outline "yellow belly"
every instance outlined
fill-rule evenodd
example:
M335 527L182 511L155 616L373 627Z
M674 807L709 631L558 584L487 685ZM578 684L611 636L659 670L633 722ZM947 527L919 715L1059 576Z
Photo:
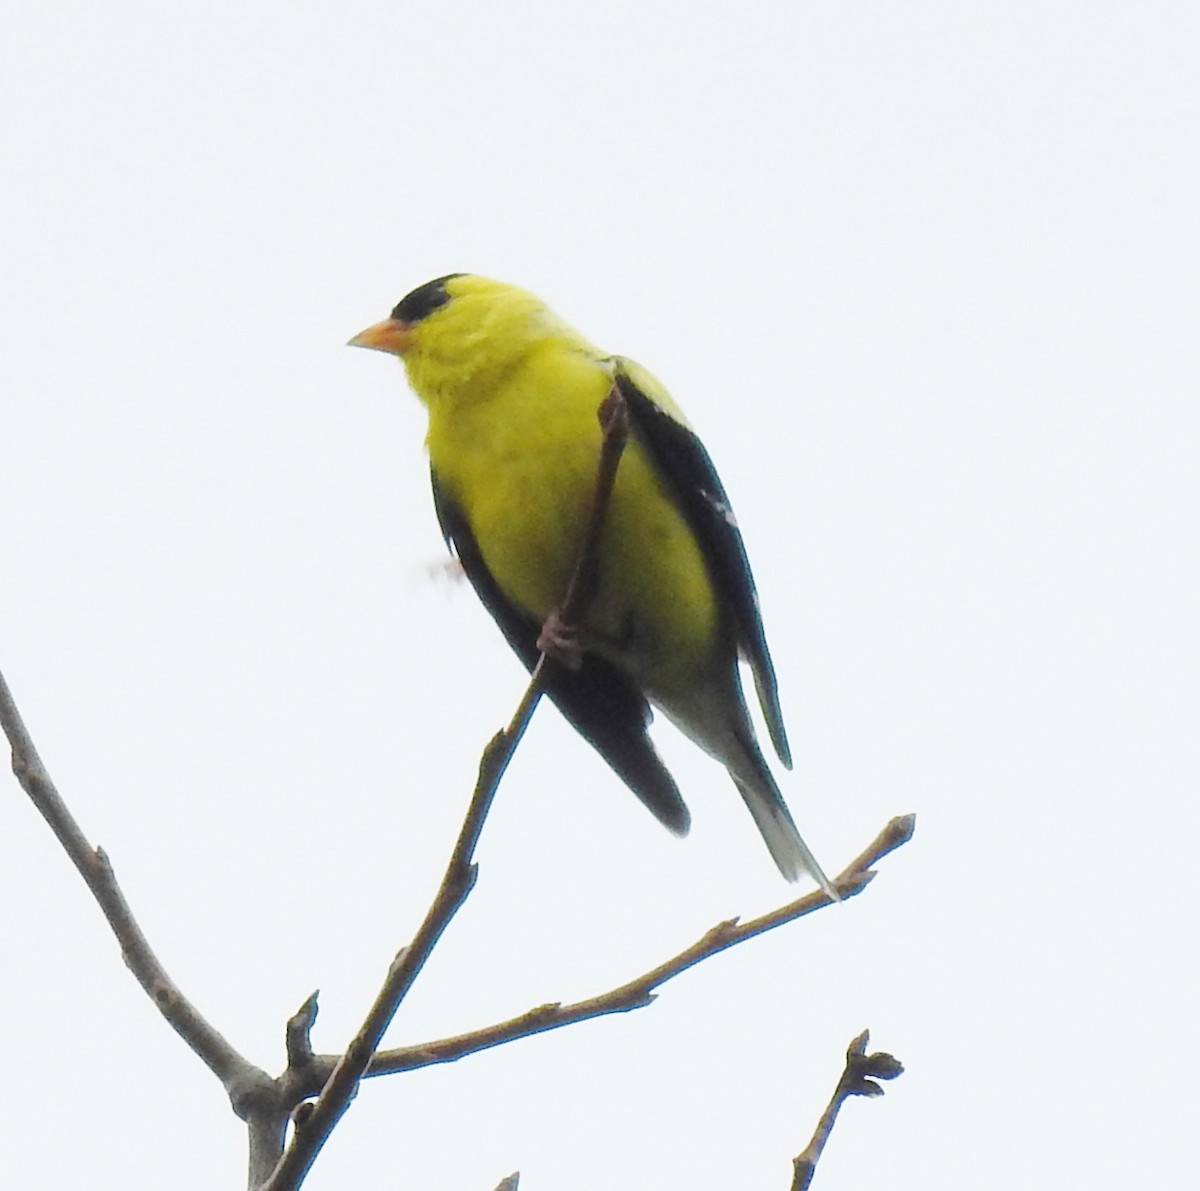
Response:
M613 383L602 363L581 354L548 351L535 354L490 392L453 408L431 410L428 449L441 486L466 515L489 571L508 598L539 621L560 604L572 572L592 501L601 435L596 411ZM589 637L600 641L599 648L646 685L666 691L688 685L710 660L718 638L719 616L708 572L694 536L655 471L635 431L621 460L600 549L598 590L584 623Z

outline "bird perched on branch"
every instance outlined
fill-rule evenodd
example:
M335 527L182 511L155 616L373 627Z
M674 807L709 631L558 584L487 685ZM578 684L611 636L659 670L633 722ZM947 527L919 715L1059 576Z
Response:
M791 764L774 673L743 541L710 457L663 386L634 361L600 351L527 291L476 275L452 274L424 284L405 296L387 318L349 341L402 358L410 385L429 411L428 443L437 520L480 598L527 669L536 666L544 625L559 609L575 566L591 507L602 434L596 411L614 388L625 398L630 427L596 552L596 586L577 630L578 656L548 670L545 689L563 713L665 826L679 835L689 830L689 812L647 734L651 704L728 770L782 874L790 881L809 873L832 899L838 896L798 832L754 735L738 674L739 655L749 663L772 743L785 767Z

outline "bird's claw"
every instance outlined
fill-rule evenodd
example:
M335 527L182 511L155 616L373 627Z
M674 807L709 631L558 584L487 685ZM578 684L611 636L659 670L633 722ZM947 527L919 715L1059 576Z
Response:
M537 643L539 651L555 659L572 671L576 672L582 667L583 647L580 629L565 622L560 609L556 608L550 612L543 624Z

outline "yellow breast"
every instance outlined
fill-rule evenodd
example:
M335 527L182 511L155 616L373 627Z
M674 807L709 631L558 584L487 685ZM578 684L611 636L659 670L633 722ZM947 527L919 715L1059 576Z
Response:
M613 384L606 363L589 353L550 343L529 352L511 371L481 392L430 406L428 449L444 493L463 509L489 571L507 597L539 621L560 604L572 572L592 501L601 435L596 411ZM718 639L719 615L708 572L697 542L638 439L635 428L620 464L599 554L599 588L585 621L589 635L600 639L603 651L651 688L669 690L685 685L709 663Z

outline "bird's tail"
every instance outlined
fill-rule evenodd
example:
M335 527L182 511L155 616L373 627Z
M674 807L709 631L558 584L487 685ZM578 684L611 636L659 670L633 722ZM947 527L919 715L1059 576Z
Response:
M782 875L792 883L807 873L833 902L842 899L801 837L772 774L757 743L735 669L730 667L727 673L694 686L683 694L652 692L651 699L691 740L724 765L737 787Z
M769 770L763 762L751 780L746 780L731 768L731 775L764 840L779 870L788 881L795 882L804 874L811 876L832 901L841 901L840 896L800 834Z

